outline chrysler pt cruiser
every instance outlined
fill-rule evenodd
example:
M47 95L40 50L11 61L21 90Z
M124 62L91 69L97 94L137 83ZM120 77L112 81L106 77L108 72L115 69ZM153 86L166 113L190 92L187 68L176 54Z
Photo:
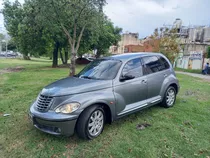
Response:
M44 132L55 135L61 135L72 136L76 130L76 132L80 138L87 139L92 139L98 136L102 133L105 123L110 123L115 120L127 115L156 104L160 104L167 108L171 107L174 105L179 88L179 84L171 64L167 58L161 54L157 53L130 53L128 54L117 55L94 60L88 65L78 74L73 77L68 77L57 81L43 88L34 103L30 106L29 113L29 117L34 127Z

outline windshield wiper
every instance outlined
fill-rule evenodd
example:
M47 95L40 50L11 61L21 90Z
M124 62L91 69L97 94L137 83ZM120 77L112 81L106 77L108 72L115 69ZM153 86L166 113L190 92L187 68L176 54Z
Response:
M81 76L81 78L88 79L95 79L95 78L87 76Z

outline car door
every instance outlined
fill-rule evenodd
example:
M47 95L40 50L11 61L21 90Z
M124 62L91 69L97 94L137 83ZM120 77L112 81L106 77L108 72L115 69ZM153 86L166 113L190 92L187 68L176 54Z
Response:
M147 77L148 89L148 101L152 103L154 103L160 101L161 99L160 93L162 85L165 79L170 73L169 67L170 69L170 67L168 63L163 57L159 56L148 56L142 58L143 63L143 67L144 75L148 76Z
M118 80L114 83L114 87L113 87L116 100L116 112L118 116L122 115L128 112L132 111L141 107L141 106L145 106L147 97L147 85L146 78L147 77L143 76L143 71L141 62L140 58L136 58L127 62L124 66L121 73L121 77L127 75L133 76L135 78L131 79L122 81Z

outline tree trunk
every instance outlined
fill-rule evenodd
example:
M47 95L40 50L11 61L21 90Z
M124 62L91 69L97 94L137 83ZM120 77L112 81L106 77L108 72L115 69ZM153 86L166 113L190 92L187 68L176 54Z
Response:
M75 48L72 48L71 53L71 59L70 68L70 72L69 76L74 76L76 72L76 55L77 51L76 53Z
M52 67L54 68L58 66L58 52L59 46L59 42L55 42L55 45L53 53L53 60Z
M23 59L26 60L31 60L29 56L27 55L23 55Z
M67 64L68 60L68 49L64 49L65 53L64 57L65 55L65 59L64 64Z
M100 57L102 53L100 52L102 51L98 49L96 55L95 56L97 59L100 58Z
M60 48L60 56L63 64L65 64L64 61L62 52L62 48Z
M94 56L98 59L100 57L100 53L96 53L96 56Z

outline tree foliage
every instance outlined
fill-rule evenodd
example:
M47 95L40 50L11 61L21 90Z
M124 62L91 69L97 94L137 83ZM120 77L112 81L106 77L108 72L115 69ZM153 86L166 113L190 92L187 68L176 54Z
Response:
M84 31L83 38L81 41L81 45L79 50L78 51L79 56L83 55L83 54L88 52L90 50L97 50L97 52L96 57L100 57L100 55L103 55L107 53L111 45L117 45L119 40L121 40L121 36L122 28L116 27L114 27L113 23L105 16L103 16L99 22L98 25L95 25L92 30L86 29L86 31Z
M0 34L0 42L4 40L5 39L5 35L1 33Z
M176 29L172 29L164 28L166 29L161 28L160 32L159 29L155 29L154 33L152 37L155 39L159 39L160 41L159 48L159 52L161 52L163 54L173 63L175 59L180 51L179 41L178 40L177 35L177 31Z
M74 75L75 73L75 62L78 50L79 50L80 45L83 34L86 29L86 28L90 28L97 24L99 20L102 13L102 9L105 4L105 0L73 0L75 1L69 0L64 0L60 1L54 0L36 0L36 3L38 7L40 13L44 18L46 22L51 24L51 27L58 27L58 29L63 31L67 38L71 54L70 76Z
M44 55L45 54L49 54L51 57L53 53L53 62L52 66L55 67L58 65L57 59L58 57L58 53L59 47L63 46L63 48L65 44L64 37L62 31L57 31L60 30L55 27L48 27L42 17L37 8L35 1L29 1L31 0L26 1L22 6L18 1L13 2L9 2L8 0L4 2L4 6L3 13L5 21L5 26L10 36L11 36L15 43L19 51L23 54L26 59L28 54L36 56ZM52 53L47 53L50 52Z
M114 27L113 23L105 17L105 18L102 23L102 24L99 28L99 34L98 38L96 42L93 46L93 47L97 49L97 53L96 57L100 57L100 55L102 55L108 52L109 47L112 45L117 45L119 40L121 40L121 36L122 28L116 27Z
M3 15L4 15L6 29L14 41L19 51L26 56L29 54L37 56L44 55L52 56L53 60L52 66L55 67L58 65L58 56L60 56L64 64L66 64L69 57L71 62L70 67L70 75L75 75L75 63L76 57L88 52L93 49L99 50L97 56L106 53L110 45L117 43L120 38L121 28L114 27L112 22L103 14L103 7L107 2L104 0L35 0L26 0L23 5L16 0L14 3L7 0L4 3Z
M35 17L36 19L36 11L35 13L32 7L27 3L23 5L22 5L16 0L15 2L11 2L7 0L7 1L4 2L4 6L3 13L5 21L5 26L9 34L17 45L19 51L25 56L29 54L34 54L38 53L38 55L41 55L45 53L48 42L48 38L46 37L45 30L38 25L37 24Z
M7 45L8 49L8 50L17 51L17 48L15 43L13 39L11 39L8 41L8 47Z
M208 46L207 51L207 58L210 58L210 46Z

